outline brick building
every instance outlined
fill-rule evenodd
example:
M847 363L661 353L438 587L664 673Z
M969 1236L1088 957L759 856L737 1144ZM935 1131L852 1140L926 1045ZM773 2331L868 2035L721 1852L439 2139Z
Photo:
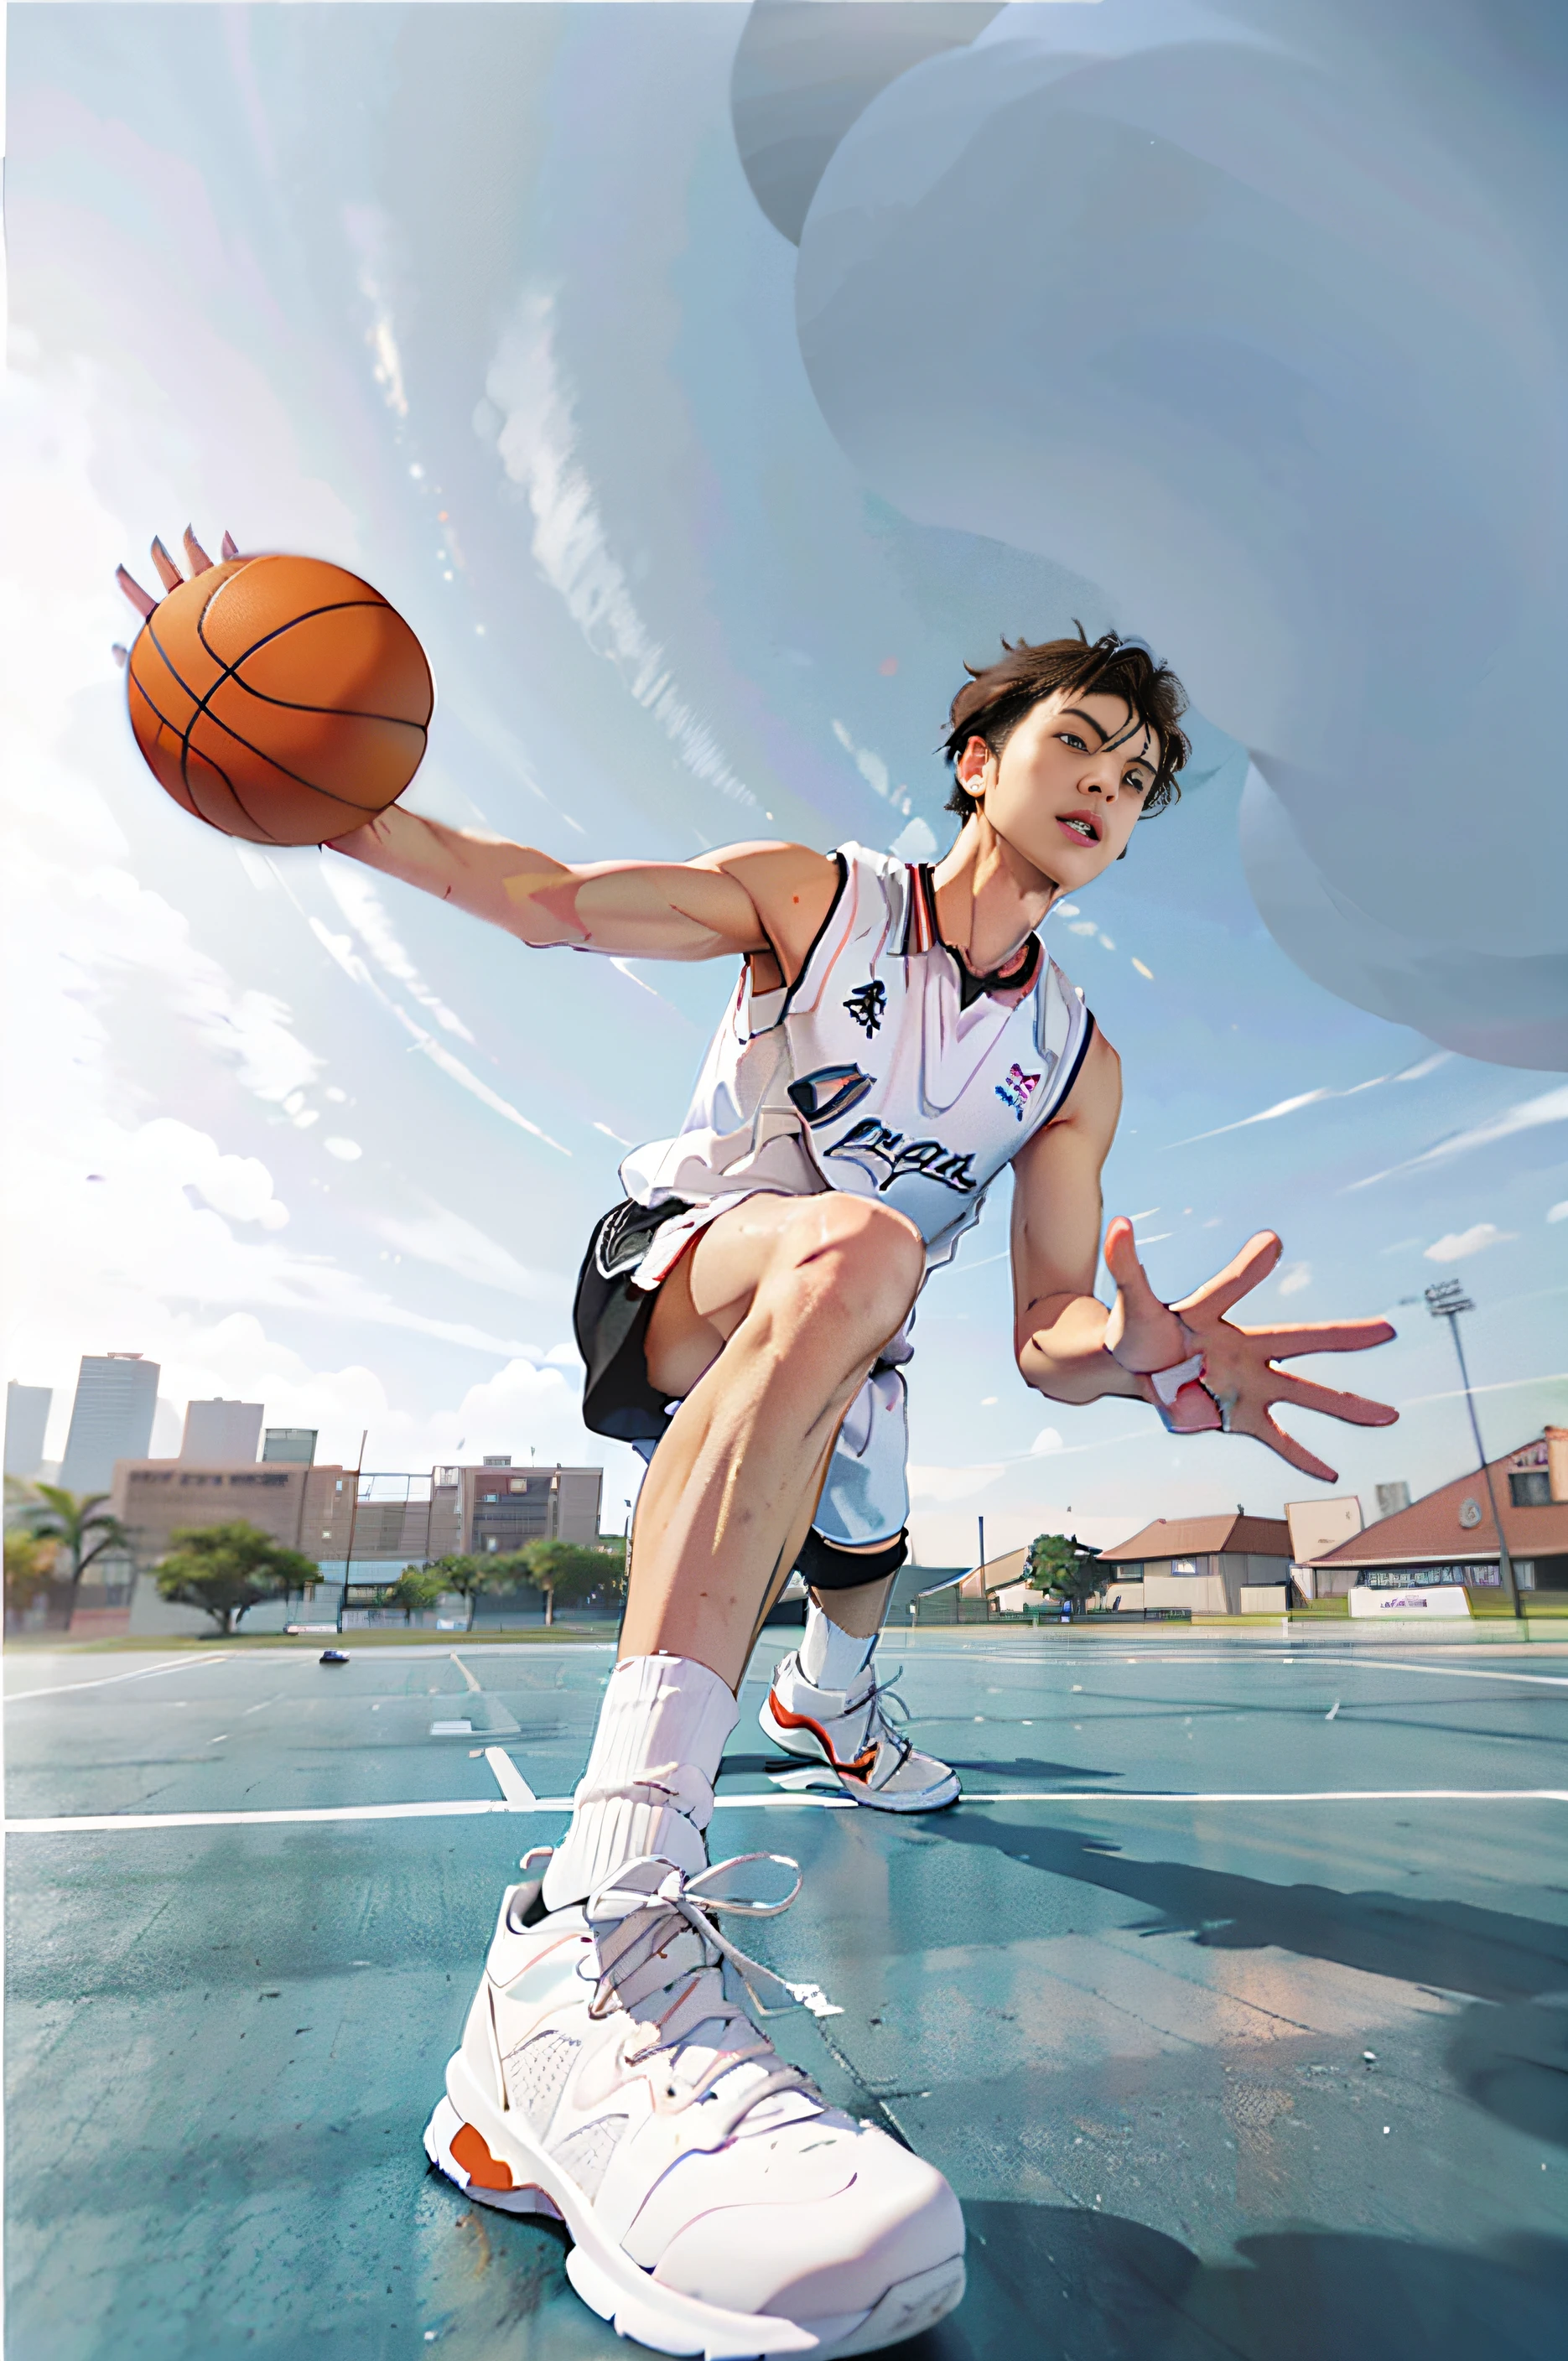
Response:
M1494 1598L1502 1591L1498 1540L1483 1475L1477 1470L1450 1482L1312 1561L1320 1596L1343 1593L1358 1585L1394 1590L1457 1586ZM1568 1428L1548 1426L1539 1437L1487 1464L1520 1592L1568 1591Z

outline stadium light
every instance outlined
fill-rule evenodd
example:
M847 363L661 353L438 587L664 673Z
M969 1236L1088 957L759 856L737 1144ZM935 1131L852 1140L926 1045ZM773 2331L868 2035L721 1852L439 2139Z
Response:
M1475 1310L1473 1300L1466 1295L1458 1279L1437 1283L1423 1290L1430 1314L1448 1321L1458 1361L1475 1448L1499 1545L1500 1568L1512 1615L1518 1620L1521 1613L1519 1592L1478 1423L1458 1324L1459 1315Z

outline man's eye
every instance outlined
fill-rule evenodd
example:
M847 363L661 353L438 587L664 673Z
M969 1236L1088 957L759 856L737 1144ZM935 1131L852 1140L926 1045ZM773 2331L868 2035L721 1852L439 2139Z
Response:
M1077 751L1087 751L1086 742L1073 732L1058 733L1061 742Z

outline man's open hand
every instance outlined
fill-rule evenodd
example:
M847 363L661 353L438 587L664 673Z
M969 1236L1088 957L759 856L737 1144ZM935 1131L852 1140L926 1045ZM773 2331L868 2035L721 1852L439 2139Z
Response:
M1202 1379L1183 1384L1167 1413L1174 1429L1183 1433L1219 1429L1255 1436L1307 1476L1332 1482L1337 1473L1278 1427L1269 1411L1280 1402L1317 1411L1359 1425L1389 1425L1399 1414L1390 1406L1289 1375L1274 1366L1278 1360L1313 1353L1358 1351L1389 1341L1396 1332L1383 1320L1243 1328L1224 1318L1230 1308L1273 1272L1282 1250L1279 1237L1266 1231L1255 1235L1227 1267L1184 1301L1168 1307L1155 1295L1137 1256L1132 1224L1120 1216L1108 1226L1103 1256L1119 1291L1105 1331L1105 1346L1122 1367L1144 1378L1201 1352L1205 1356ZM1156 1401L1152 1386L1145 1385L1146 1397Z

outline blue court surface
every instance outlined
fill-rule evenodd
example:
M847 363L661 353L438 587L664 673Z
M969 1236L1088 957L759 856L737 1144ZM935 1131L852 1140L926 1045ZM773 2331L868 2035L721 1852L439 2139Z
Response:
M836 2100L896 2131L949 2175L970 2223L970 2291L957 2313L902 2352L905 2361L1351 2361L1563 2356L1568 2333L1568 1659L1552 1650L1362 1649L959 1632L918 1636L903 1649L915 1736L963 1766L967 1800L932 1819L890 1819L776 1781L749 1681L710 1837L716 1858L762 1848L795 1856L806 1881L794 1910L748 1938L759 1956L827 1996L773 2026ZM425 2169L419 2138L476 1981L501 1887L525 1847L550 1839L584 1756L609 1649L456 1644L364 1648L333 1670L308 1650L8 1657L7 2344L9 2361L367 2361L421 2354L565 2361L626 2348L570 2292L559 2231L479 2210Z

